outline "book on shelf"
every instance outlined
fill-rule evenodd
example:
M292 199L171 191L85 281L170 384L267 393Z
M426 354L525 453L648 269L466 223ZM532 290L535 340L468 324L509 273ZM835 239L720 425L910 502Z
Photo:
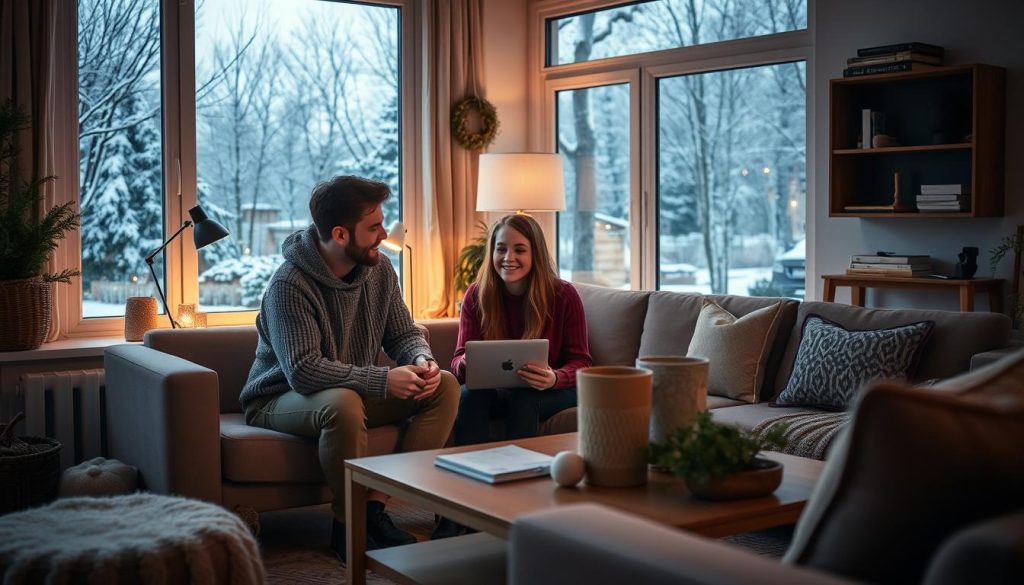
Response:
M944 47L936 45L918 42L906 42L858 49L857 52L858 57L864 57L889 54L889 53L910 52L920 53L942 57L944 54Z
M903 255L881 254L857 254L851 256L851 262L882 264L919 264L925 262L930 262L930 255Z
M931 270L932 266L931 262L923 262L904 264L867 263L851 261L849 268L854 269L877 271L906 272L911 272L915 270Z
M931 274L931 269L926 269L910 271L891 271L852 268L846 268L846 275L863 276L873 276L895 278L901 278L924 276Z
M916 195L916 201L919 203L937 203L960 202L970 201L970 197L969 194L960 195L954 194L931 195L923 194Z
M847 58L847 66L855 66L872 65L896 62L911 61L936 65L941 65L942 61L941 56L933 55L925 53L908 51L897 52L870 56Z
M550 468L552 456L519 447L514 444L500 447L451 454L439 455L435 458L435 466L461 474L471 478L491 484L548 475Z
M970 193L970 186L961 184L921 184L920 189L921 195L965 195Z
M912 61L898 62L883 64L848 67L843 70L843 77L854 77L868 75L910 71L930 70L939 68L940 66L914 62Z

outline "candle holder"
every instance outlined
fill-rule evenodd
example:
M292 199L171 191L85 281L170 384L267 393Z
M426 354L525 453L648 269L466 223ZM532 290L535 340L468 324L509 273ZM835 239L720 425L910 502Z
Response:
M125 341L142 341L146 331L157 328L157 306L155 297L129 297L126 301L124 331Z
M207 328L207 312L199 312L197 311L194 315L194 328Z
M194 328L196 325L196 304L192 303L188 304L178 304L177 325L181 328Z

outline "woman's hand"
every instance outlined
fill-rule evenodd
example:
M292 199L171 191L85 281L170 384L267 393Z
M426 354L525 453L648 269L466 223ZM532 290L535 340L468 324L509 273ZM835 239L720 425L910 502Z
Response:
M553 370L547 365L540 365L532 363L527 363L517 371L517 374L532 387L538 390L546 390L552 388L557 381L557 377Z

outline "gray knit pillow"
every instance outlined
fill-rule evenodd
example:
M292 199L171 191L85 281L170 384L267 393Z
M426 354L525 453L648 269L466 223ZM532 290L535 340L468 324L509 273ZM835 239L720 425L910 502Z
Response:
M845 410L864 384L874 379L910 379L915 372L923 346L933 327L933 321L925 321L883 330L851 331L812 313L804 321L802 336L788 384L770 405L775 406L810 406L832 410Z

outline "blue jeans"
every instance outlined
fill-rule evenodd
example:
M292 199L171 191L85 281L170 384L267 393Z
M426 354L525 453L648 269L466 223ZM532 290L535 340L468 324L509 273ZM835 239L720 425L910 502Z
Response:
M464 384L461 389L461 398L455 424L455 445L462 445L482 443L493 440L526 438L538 436L541 423L560 411L577 406L576 388L540 391L530 388L504 389L484 389L468 390ZM492 419L506 417L505 437L490 437L490 424Z

